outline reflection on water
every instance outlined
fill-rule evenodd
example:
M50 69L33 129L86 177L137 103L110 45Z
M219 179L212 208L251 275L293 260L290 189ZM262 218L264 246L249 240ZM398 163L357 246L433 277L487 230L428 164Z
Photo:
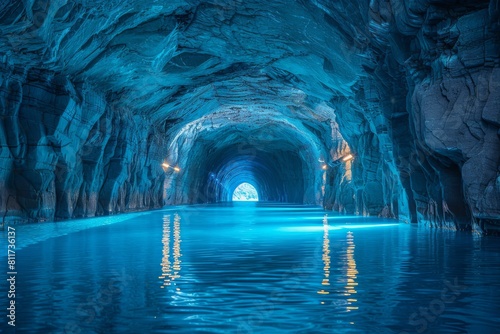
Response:
M162 268L162 274L159 278L163 280L161 287L170 286L172 282L175 284L174 280L180 278L181 263L180 259L182 255L181 252L181 241L180 216L176 213L174 214L173 233L173 265L171 265L170 256L171 221L171 214L164 215L163 220L163 228L162 241L163 245L162 254L162 260L161 264ZM180 288L176 289L180 291Z
M356 268L356 262L354 258L354 251L355 247L353 233L349 231L347 234L347 252L346 250L347 258L347 284L345 294L346 296L350 296L357 293L356 288L357 284L356 280L358 272ZM356 306L349 306L358 301L354 298L347 298L347 311L356 310L359 308Z
M345 253L346 254L345 261L346 276L343 295L347 297L345 303L347 312L358 309L359 307L354 305L357 300L353 295L357 293L356 288L358 284L356 280L358 273L356 266L356 262L354 258L354 250L355 248L353 232L349 231L347 233L347 245ZM330 279L331 259L329 232L330 228L327 215L325 215L323 219L322 262L323 260L323 278L321 283L323 288L316 293L321 295L329 295L331 287ZM328 305L323 299L320 303L323 305ZM329 304L338 304L340 303L335 301Z
M322 259L324 264L323 268L324 276L321 284L324 286L317 294L326 295L330 293L324 289L326 286L330 286L330 278L329 280L330 272L330 243L328 234L329 232L328 219L326 214L323 220L323 243L322 250L323 248ZM325 304L325 301L321 301L321 304Z
M500 244L496 238L476 238L466 233L425 229L376 218L360 218L326 215L322 209L300 206L269 206L259 202L251 205L178 207L143 215L130 220L68 233L40 239L31 238L27 229L19 229L15 239L40 240L16 252L17 277L16 286L16 328L18 333L155 333L197 333L319 333L416 333L425 328L425 333L496 333L500 319ZM0 291L8 291L7 280L0 280ZM0 234L0 248L4 248L5 236Z
M163 235L162 240L163 246L162 253L163 255L161 264L162 268L162 274L159 278L164 280L164 281L161 287L162 288L171 284L171 270L170 255L170 215L165 215L163 218Z

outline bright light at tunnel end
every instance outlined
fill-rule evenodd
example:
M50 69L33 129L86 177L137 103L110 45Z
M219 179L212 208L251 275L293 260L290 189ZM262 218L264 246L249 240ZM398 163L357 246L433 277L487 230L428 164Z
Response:
M234 191L232 197L232 201L254 202L260 201L259 200L257 191L254 186L248 183L244 182L239 185Z

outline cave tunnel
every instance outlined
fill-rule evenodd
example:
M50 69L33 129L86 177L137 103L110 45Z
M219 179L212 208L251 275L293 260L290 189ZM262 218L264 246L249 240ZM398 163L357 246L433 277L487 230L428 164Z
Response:
M3 318L0 330L39 333L327 333L496 332L499 321L500 229L500 7L497 0L430 1L376 0L245 0L30 0L0 0L0 252L8 276L1 279ZM37 297L42 288L50 298Z

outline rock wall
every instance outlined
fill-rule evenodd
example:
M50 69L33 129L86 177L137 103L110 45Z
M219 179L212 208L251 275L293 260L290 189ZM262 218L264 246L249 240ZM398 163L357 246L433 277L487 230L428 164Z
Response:
M351 49L363 54L371 60L365 65L366 76L353 85L354 99L339 99L331 101L336 110L341 132L358 158L354 163L353 176L353 181L342 179L331 183L332 189L344 195L337 198L334 207L343 208L349 213L359 213L360 203L365 214L398 217L405 220L462 229L498 229L500 213L500 71L500 40L499 7L496 1L463 1L456 5L433 1L371 1L368 16L361 18L368 28L360 39L368 42L360 45L353 43Z
M0 215L3 221L17 220L26 221L38 221L85 217L159 207L163 205L162 193L164 176L161 166L163 138L143 119L124 109L115 109L106 101L106 97L85 84L74 84L66 78L46 71L21 69L4 66L0 69L0 114L2 121L0 125Z
M478 222L480 227L487 228L500 217L500 108L500 74L499 70L500 38L499 12L498 3L494 1L485 2L468 2L454 6L453 10L446 10L429 2L425 11L420 7L408 6L407 10L420 18L420 26L413 25L411 30L406 16L398 14L396 22L400 33L412 36L409 50L410 54L405 64L408 81L407 109L410 115L410 130L414 139L411 149L415 158L410 167L410 185L419 219L440 225L448 221L455 221L461 229L472 222ZM399 6L405 6L404 2L400 2Z

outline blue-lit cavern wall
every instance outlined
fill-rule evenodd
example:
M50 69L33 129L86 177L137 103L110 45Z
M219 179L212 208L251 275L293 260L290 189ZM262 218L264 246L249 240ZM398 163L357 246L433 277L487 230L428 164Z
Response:
M1 194L3 215L36 220L50 220L57 218L86 217L130 210L158 207L164 203L161 194L164 175L156 168L157 161L150 159L157 155L165 139L157 134L155 129L140 117L125 110L115 108L107 102L104 95L95 92L86 84L74 84L66 78L35 69L23 69L2 67L0 98L2 102L1 147Z
M169 204L227 201L240 182L250 181L257 189L261 200L321 204L338 212L375 215L468 228L473 221L487 229L500 222L500 49L499 6L497 1L367 1L280 0L271 2L231 0L199 1L89 1L44 0L27 1L1 0L0 9L0 214L4 220L34 221L82 217L160 207Z

